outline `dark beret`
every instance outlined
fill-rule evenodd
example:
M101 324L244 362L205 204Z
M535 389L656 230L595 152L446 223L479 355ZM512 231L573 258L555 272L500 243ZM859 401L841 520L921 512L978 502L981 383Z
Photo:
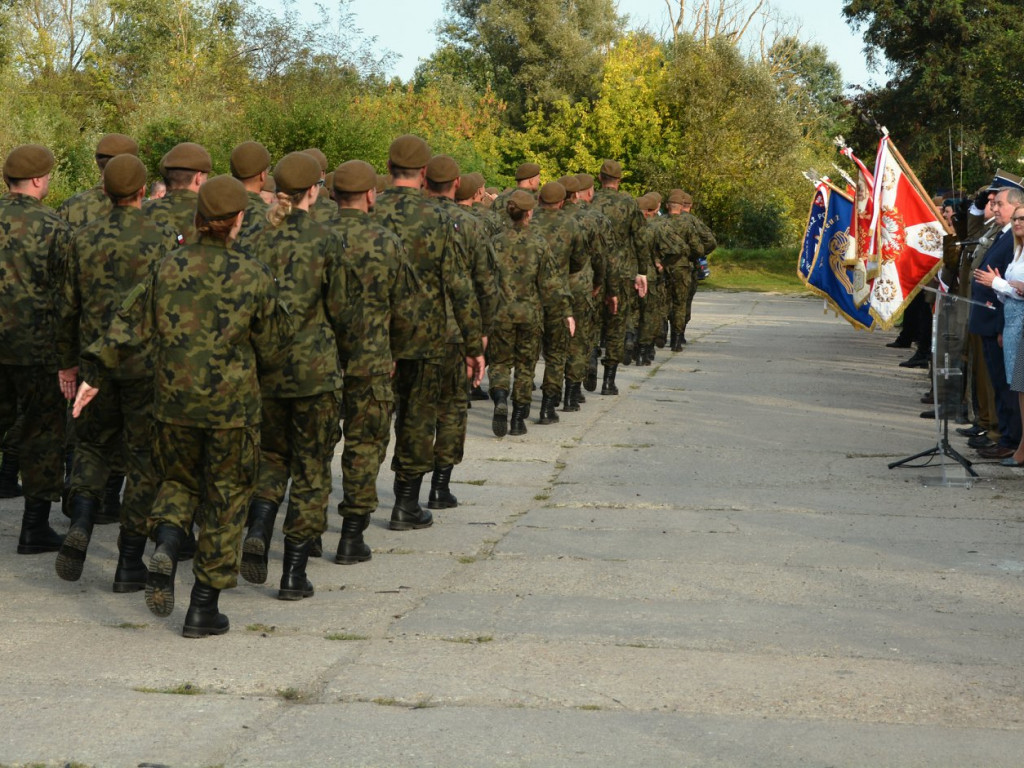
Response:
M419 137L411 134L405 134L395 139L389 147L389 160L392 165L401 168L417 169L425 167L431 159L431 151L426 141Z
M309 155L315 159L319 166L321 173L325 173L328 167L328 160L325 154L319 148L310 148L303 151L304 153Z
M101 156L113 157L122 154L138 155L139 149L137 142L133 139L123 134L115 133L103 135L98 143L95 152L97 156Z
M566 194L566 190L560 183L551 181L543 185L540 190L540 200L545 203L552 204L564 201Z
M448 155L437 155L430 159L426 166L427 172L427 179L435 183L448 183L459 177L460 170L456 161Z
M570 175L568 176L563 176L557 180L565 189L567 194L578 192L580 189L580 181L574 176Z
M536 201L533 195L526 191L521 189L516 189L509 198L509 203L513 204L518 210L527 211L534 209L536 205Z
M248 204L248 197L245 187L238 179L226 174L216 176L203 183L199 189L197 207L199 214L209 221L214 221L228 219L245 210Z
M212 169L212 162L208 151L200 145L192 142L183 142L175 146L164 155L160 162L160 168L161 172L172 169L181 169L209 173Z
M585 173L576 174L576 177L580 185L578 191L585 191L594 187L594 179L592 175Z
M5 160L3 168L3 174L6 179L16 180L31 179L46 176L52 169L55 163L54 154L47 148L38 144L26 144L13 148Z
M236 146L230 156L230 167L232 175L240 179L248 179L256 176L267 169L270 165L271 158L267 149L260 142L248 141Z
M146 169L143 163L134 155L125 153L114 156L107 162L103 174L103 188L110 195L117 198L129 197L144 187L146 183Z
M459 186L455 195L457 201L464 201L474 196L484 183L484 178L481 173L473 172L461 176Z
M321 178L321 169L317 160L307 151L290 153L280 160L275 167L274 176L278 191L283 193L290 194L306 190L319 182Z
M603 161L600 171L606 177L619 179L623 176L621 164L617 161L608 159Z
M542 170L538 164L532 162L528 162L520 165L517 169L515 175L515 180L519 181L535 177L539 175Z
M337 192L348 193L356 193L365 192L371 189L376 189L378 177L373 166L363 160L349 160L338 167L334 172L333 187Z

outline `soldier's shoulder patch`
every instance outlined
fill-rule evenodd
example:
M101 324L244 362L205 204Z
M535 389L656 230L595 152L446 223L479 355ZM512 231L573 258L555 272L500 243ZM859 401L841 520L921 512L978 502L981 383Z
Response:
M136 303L147 291L147 285L145 282L141 282L134 287L125 297L121 304L121 310L130 310Z

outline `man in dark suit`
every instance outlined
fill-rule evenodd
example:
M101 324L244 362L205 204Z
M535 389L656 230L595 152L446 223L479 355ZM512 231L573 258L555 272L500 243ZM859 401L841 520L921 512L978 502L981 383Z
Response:
M971 299L994 308L970 307L969 331L981 337L984 358L996 397L997 419L1000 438L995 446L979 449L979 454L984 458L1005 458L1013 453L1021 439L1021 421L1017 395L1009 389L1002 351L999 341L1003 326L1003 307L992 288L971 280ZM1024 191L1014 187L1007 187L998 192L992 204L995 222L1002 229L977 268L984 271L992 269L1003 275L1013 258L1014 242L1010 227L1010 220L1013 210L1024 202Z

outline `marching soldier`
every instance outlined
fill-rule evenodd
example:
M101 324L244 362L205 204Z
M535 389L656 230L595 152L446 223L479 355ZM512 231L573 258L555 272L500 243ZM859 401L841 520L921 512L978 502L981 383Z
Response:
M113 206L109 197L104 191L102 182L69 198L58 208L58 212L71 226L73 230L92 220L109 214ZM111 133L103 136L98 143L95 152L95 161L102 177L106 165L111 158L121 154L138 155L139 149L138 144L131 138L123 134Z
M261 193L269 176L269 169L271 158L267 149L260 142L246 141L234 148L230 157L230 168L232 176L241 181L247 192L248 201L241 231L235 245L243 247L255 233L266 224L266 216L270 206L263 198Z
M183 142L170 149L160 161L160 172L167 186L167 191L164 197L146 202L142 210L156 222L172 229L180 235L182 243L195 241L195 216L198 190L207 179L212 167L212 161L206 149L195 143Z
M50 504L61 499L66 408L53 377L59 367L54 344L54 298L62 267L63 254L72 234L69 224L41 202L48 194L54 157L48 148L35 144L16 146L3 161L3 178L10 191L0 199L0 272L4 277L4 289L0 294L0 406L9 416L6 423L13 423L20 406L22 423L20 467L25 504L17 551L20 555L57 551L63 540L49 525Z

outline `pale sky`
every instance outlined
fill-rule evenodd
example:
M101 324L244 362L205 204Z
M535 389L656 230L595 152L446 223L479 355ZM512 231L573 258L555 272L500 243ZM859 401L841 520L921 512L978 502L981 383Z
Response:
M349 8L365 35L377 37L380 44L400 55L389 75L396 75L405 80L410 78L420 59L428 57L436 47L434 28L444 11L444 0L352 0ZM829 52L829 58L841 67L844 83L866 85L871 81L885 83L884 73L871 73L867 71L862 39L845 22L841 14L842 0L767 0L772 8L787 21L802 40L823 44ZM668 29L669 16L665 0L618 0L619 13L629 14L631 27L645 26L655 32ZM312 4L313 0L298 0L297 7ZM746 0L749 7L755 0Z

